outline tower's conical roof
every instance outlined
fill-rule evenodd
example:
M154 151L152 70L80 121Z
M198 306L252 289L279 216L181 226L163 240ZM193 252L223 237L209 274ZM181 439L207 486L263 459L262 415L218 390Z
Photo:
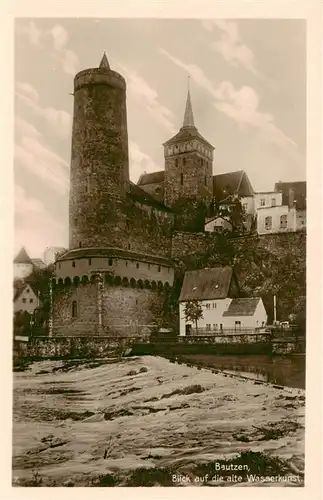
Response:
M184 116L183 127L195 127L191 99L190 90L188 87L188 91L187 98L185 112Z
M14 263L25 264L32 264L32 262L26 251L24 247L23 246L14 260Z
M106 52L104 52L103 56L100 63L99 67L102 68L110 69L110 67L107 57Z

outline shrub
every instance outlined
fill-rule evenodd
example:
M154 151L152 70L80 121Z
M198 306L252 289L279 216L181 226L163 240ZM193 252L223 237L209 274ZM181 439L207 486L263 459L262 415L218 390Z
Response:
M147 371L149 370L145 367L141 367L139 371L141 373L149 372Z

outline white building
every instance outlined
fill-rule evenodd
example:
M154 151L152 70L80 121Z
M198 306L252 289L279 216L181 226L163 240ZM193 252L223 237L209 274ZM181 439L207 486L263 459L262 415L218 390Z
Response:
M258 192L254 194L254 208L256 213L259 208L269 208L279 206L283 205L282 204L282 193L280 192L273 191L269 191L267 192Z
M179 301L180 335L195 334L195 324L185 316L185 307L188 301L198 301L202 309L202 318L199 319L197 325L199 334L212 334L224 332L227 330L234 331L244 329L254 329L265 325L267 321L267 315L261 298L257 297L253 298L237 298L238 292L238 284L231 267L219 267L215 268L195 270L186 272L184 279Z
M22 247L20 251L14 260L14 279L23 279L27 277L32 273L34 266L32 261L26 251L24 247Z
M286 205L281 206L271 207L260 207L257 211L257 231L259 235L275 233L288 232L296 232L296 208L290 208Z
M55 262L58 256L67 251L66 250L64 247L47 247L44 252L44 262L46 266L47 266Z
M26 311L31 315L38 306L39 308L39 300L38 295L28 283L22 282L15 282L14 285L14 313L21 311Z

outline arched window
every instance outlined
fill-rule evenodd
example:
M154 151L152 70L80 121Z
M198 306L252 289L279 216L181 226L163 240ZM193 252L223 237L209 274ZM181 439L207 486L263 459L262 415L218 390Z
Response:
M183 184L183 173L181 173L180 176L180 182L182 186Z
M281 215L280 218L280 228L282 229L286 229L287 227L287 215L285 214L286 215Z
M77 317L77 303L78 302L74 301L72 303L72 317L75 318Z
M75 268L75 264L76 265L74 260L73 262L72 260L72 267Z

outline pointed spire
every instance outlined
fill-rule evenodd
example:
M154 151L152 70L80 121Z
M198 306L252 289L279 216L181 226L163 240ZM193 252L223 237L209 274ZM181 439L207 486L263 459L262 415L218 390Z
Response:
M23 246L16 257L15 256L14 263L25 264L32 264L32 262L24 247Z
M100 65L99 67L102 68L110 69L110 67L107 57L106 53L105 51L101 60Z
M192 108L191 98L190 93L190 77L188 77L188 91L186 105L184 119L183 123L183 127L194 127L195 129L194 118Z

